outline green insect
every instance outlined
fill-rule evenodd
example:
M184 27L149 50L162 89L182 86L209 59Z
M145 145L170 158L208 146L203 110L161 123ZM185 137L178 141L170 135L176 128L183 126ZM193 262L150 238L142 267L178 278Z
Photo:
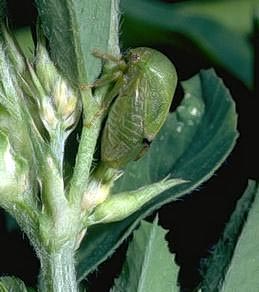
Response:
M166 119L170 107L177 83L177 76L175 68L171 61L163 54L151 48L140 47L140 48L131 49L124 59L126 60L121 60L118 67L123 68L119 73L115 71L117 80L112 95L118 94L110 108L106 122L103 131L101 141L101 160L110 167L115 168L122 168L130 161L138 159L146 150L162 126Z

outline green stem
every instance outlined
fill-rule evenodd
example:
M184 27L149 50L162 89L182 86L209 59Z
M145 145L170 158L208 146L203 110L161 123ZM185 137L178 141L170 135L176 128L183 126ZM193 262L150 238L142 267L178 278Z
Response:
M108 101L106 101L106 95L108 91L113 84L109 84L107 85L96 89L95 94L91 101L88 101L91 99L89 93L85 93L83 98L84 110L86 117L84 122L84 126L82 131L80 143L75 166L73 176L71 180L71 185L68 197L69 201L76 204L79 208L81 201L82 197L87 187L89 181L90 171L92 164L94 154L97 141L100 134L101 126L102 122L106 115L109 106L109 102L111 102L114 96L113 92L108 94ZM91 105L91 109L87 108L87 103Z
M83 194L86 189L89 178L90 171L94 154L97 141L100 131L101 123L102 119L101 117L97 117L92 120L92 122L89 126L85 125L83 128L80 143L75 166L73 176L71 180L71 185L68 197L68 199L74 203L79 207L81 200Z
M63 247L57 251L50 253L44 253L40 255L41 265L40 281L39 290L41 292L74 292L78 291L75 267L73 246L74 245L70 244Z

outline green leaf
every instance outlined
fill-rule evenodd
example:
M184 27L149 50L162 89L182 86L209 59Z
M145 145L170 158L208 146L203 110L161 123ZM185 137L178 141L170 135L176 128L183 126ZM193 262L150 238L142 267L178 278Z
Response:
M15 37L22 51L28 59L32 59L33 57L33 53L35 49L33 41L31 32L29 28L28 27L24 27L16 30L14 32Z
M142 221L138 230L134 232L134 237L132 242L130 243L127 254L127 259L124 264L122 272L119 278L115 280L115 284L111 292L125 292L123 291L132 292L153 292L162 291L167 292L178 291L177 282L177 278L179 267L173 262L173 258L169 251L164 236L165 238L166 231L159 227L155 221L153 224L143 221Z
M22 115L22 103L24 102L23 95L20 88L19 89L18 83L14 69L6 53L6 49L1 36L0 39L0 104L5 107L5 108L9 113L13 117L17 119L21 119Z
M156 183L145 185L141 188L132 191L126 192L121 193L113 195L111 194L104 202L97 206L91 215L87 219L87 225L89 226L94 224L103 223L107 223L120 221L126 218L135 212L143 206L148 202L160 194L169 189L171 189L179 184L186 183L186 181L179 179L165 179Z
M201 285L202 291L221 291L224 279L228 270L232 273L234 268L234 261L238 260L239 262L237 267L241 277L243 275L244 278L238 278L242 281L252 284L254 280L258 278L257 276L253 274L253 271L256 266L252 263L255 257L256 258L258 253L257 242L254 237L258 225L256 221L254 225L255 230L252 230L251 237L246 239L255 243L254 249L251 249L251 243L247 242L241 244L245 244L244 248L246 248L247 254L242 256L235 253L233 260L232 258L236 245L243 227L244 227L243 233L247 233L246 229L248 222L244 225L248 213L252 205L256 208L253 204L255 196L258 191L258 186L255 182L250 181L244 194L239 200L233 213L227 225L226 226L223 234L208 258L204 260L201 265L201 272L203 279ZM257 288L252 289L253 286L247 286L242 289L242 285L238 282L233 287L222 291L255 291L259 288L259 283L257 280ZM249 265L251 260L251 266L245 264L246 260ZM251 274L251 280L247 279ZM257 264L257 272L259 267L258 262ZM241 268L245 266L245 268Z
M215 65L219 65L227 70L237 78L244 82L247 86L251 87L253 82L252 69L252 51L248 38L236 30L226 26L216 19L204 13L199 14L188 7L190 1L178 4L168 4L153 0L131 0L133 1L122 0L121 5L124 12L123 31L123 44L127 47L144 45L155 46L172 44L181 47L183 45L182 40L188 40L192 43L182 48L188 53L194 47L198 49ZM228 18L231 18L230 14L231 9L225 8ZM239 22L233 17L235 21L239 26ZM235 0L235 8L238 5ZM194 1L191 6L195 6ZM217 3L222 1L215 1Z
M258 252L259 234L258 230L259 210L259 191L257 186L256 190L254 189L255 196L255 200L250 211L248 217L238 241L232 258L231 263L226 274L221 291L227 292L228 291L258 291L259 287L259 282L258 273L259 269ZM251 189L246 192L253 190Z
M26 292L28 291L25 285L20 279L13 277L0 277L0 291L3 292Z
M237 137L236 125L237 121L234 104L228 91L213 70L203 71L188 81L184 82L185 97L182 103L175 112L169 115L167 121L145 156L141 159L128 165L123 176L114 187L114 192L120 192L133 189L162 179L170 174L171 178L180 178L190 182L181 185L175 186L173 190L169 190L156 197L139 210L123 221L110 224L97 225L89 229L88 233L79 250L77 259L78 263L77 267L79 279L83 279L89 272L94 270L100 263L113 253L114 249L132 232L140 220L165 203L175 200L185 194L190 192L210 177L226 158L232 149Z
M207 0L189 0L188 3L180 2L182 3L177 3L176 8L182 12L189 14L190 13L193 15L210 17L212 19L223 24L232 30L234 30L239 33L244 37L247 37L251 34L252 24L251 20L254 8L259 4L259 0L219 0L215 1Z
M31 103L27 97L23 93L19 85L19 76L18 72L14 70L14 64L12 64L12 59L9 54L9 48L11 51L13 47L9 47L4 36L4 28L1 26L0 37L0 129L3 130L9 134L10 142L13 148L29 160L33 160L31 140L36 140L38 137L38 133L33 126L33 118L32 114L36 112L30 112L31 107ZM17 56L18 51L14 51ZM17 57L19 61L20 56Z
M113 23L117 21L118 0L98 0L94 1L90 0L79 0L75 1L67 0L36 0L37 7L45 34L49 41L51 53L54 62L58 65L65 76L70 80L76 83L89 83L96 79L100 73L101 69L101 61L94 57L92 54L93 49L97 49L104 52L118 53L118 48L117 31Z

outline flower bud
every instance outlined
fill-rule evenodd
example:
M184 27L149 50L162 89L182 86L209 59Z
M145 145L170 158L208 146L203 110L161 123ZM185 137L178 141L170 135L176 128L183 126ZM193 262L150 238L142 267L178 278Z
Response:
M40 41L37 46L36 61L33 68L29 63L28 66L31 80L34 88L31 93L38 104L40 115L43 123L48 131L52 135L60 124L65 131L68 131L75 126L80 114L80 101L76 92L68 83L58 71L51 59L44 45Z
M55 105L58 116L62 119L66 128L69 128L73 126L76 122L78 118L78 99L71 87L70 87L64 79L60 78L56 81L56 85L53 90L53 98L55 102Z
M56 116L55 110L51 101L52 100L47 97L42 99L40 103L40 114L43 122L48 131L50 132L57 128L58 123L58 119Z
M0 61L1 68L0 73L2 81L3 85L0 90L5 91L6 95L11 96L13 92L10 93L10 87L7 82L12 81L16 97L23 94L32 99L26 99L27 105L37 127L40 133L44 133L43 124L51 136L52 136L58 127L68 134L76 124L79 118L81 104L76 91L60 73L51 59L46 48L44 36L39 28L38 33L38 43L37 43L35 60L34 65L30 63L23 54L18 44L3 23L0 27L0 41L2 37L3 43L0 49L0 54L2 57ZM17 105L8 107L3 103L9 112L13 112ZM6 71L12 71L14 76L7 76ZM39 112L40 118L38 118L37 108Z
M36 49L35 64L35 70L36 74L38 77L46 92L52 92L54 88L52 87L55 86L56 80L60 78L60 76L54 64L51 59L47 50L44 43L45 41L43 37L39 35L39 37Z

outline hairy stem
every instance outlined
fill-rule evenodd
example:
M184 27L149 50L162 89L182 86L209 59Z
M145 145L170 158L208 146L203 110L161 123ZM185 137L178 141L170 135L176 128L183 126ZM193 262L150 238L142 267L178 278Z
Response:
M74 259L73 244L68 244L58 249L60 250L50 253L45 252L40 255L41 265L40 281L39 290L41 292L74 292L78 291L75 268Z

